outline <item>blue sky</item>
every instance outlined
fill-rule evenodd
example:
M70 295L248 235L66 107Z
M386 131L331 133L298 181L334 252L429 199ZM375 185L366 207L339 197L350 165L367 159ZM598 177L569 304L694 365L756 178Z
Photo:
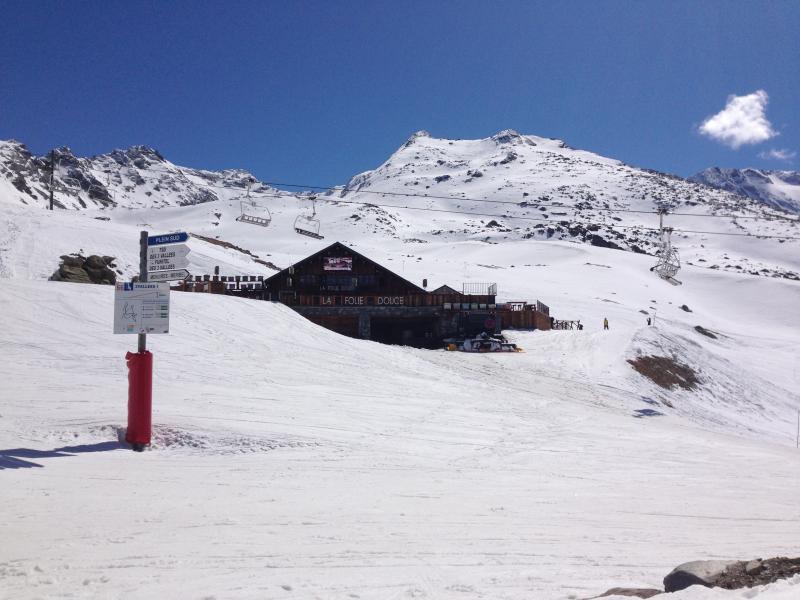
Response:
M321 185L344 183L351 175L378 166L415 131L424 128L437 137L479 138L506 128L565 140L569 144L641 166L687 176L708 166L800 168L800 2L388 2L243 2L34 2L5 0L0 25L0 139L18 138L38 154L65 144L82 156L136 144L152 145L175 163L204 168L248 168L262 180ZM701 133L703 122L724 109L730 95L746 97L738 107L760 122L741 124L735 114L724 113Z

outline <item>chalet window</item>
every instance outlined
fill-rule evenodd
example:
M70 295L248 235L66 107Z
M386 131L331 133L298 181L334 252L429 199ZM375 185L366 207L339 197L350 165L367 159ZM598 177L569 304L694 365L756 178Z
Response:
M358 275L357 280L357 286L359 290L367 290L376 289L378 281L377 276L373 275Z
M317 275L309 274L299 275L297 279L299 287L308 288L312 288L317 286L319 282Z
M327 274L322 276L321 289L329 291L352 291L355 289L356 279L350 275L341 275Z

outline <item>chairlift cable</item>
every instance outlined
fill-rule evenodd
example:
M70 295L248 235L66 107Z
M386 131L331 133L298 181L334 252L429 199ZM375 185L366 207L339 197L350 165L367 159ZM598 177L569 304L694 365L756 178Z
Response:
M558 224L559 220L510 215L500 215L493 213L482 213L470 211L384 204L363 201L345 200L341 198L329 198L330 202L335 203L432 212L511 219ZM387 196L399 196L428 199L442 199L512 205L519 206L520 202L440 196L429 196L418 194L370 190L362 190L356 193L369 193ZM719 232L699 230L673 229L674 233L689 233L709 235L719 235L741 237L753 237L763 239L800 240L800 236L772 235L765 235L749 233ZM800 218L785 217L781 215L757 216L715 214L711 215L702 215L690 213L669 213L676 216L703 217L713 217L735 219L748 219L764 221L780 220L795 223L800 222ZM295 193L279 190L275 193L256 192L250 195L255 198L285 198L304 199ZM658 211L628 209L592 208L588 210L603 212L612 212L646 214L658 215ZM603 224L609 227L620 229L640 229L659 232L657 228L640 225ZM298 184L287 184L271 182L259 182L265 185L302 187L308 189L331 190L320 186L302 186ZM537 204L536 206L576 210L574 206L559 204ZM197 186L231 190L229 186L192 182ZM572 224L588 226L597 224L570 220ZM175 171L161 171L156 171L175 175ZM161 180L154 178L142 178L157 181Z
M533 202L523 201L482 199L465 197L422 194L417 193L374 190L365 190L349 190L348 193L359 194L368 194L437 200L446 200L522 206L528 205L533 206ZM702 214L682 212L672 212L671 215L698 218L716 218L762 220L766 221L777 220L800 223L800 217L794 217L776 214L762 215L708 214ZM342 186L319 186L265 181L260 183L274 187L287 187L308 190L310 194L316 191L334 191ZM616 208L592 207L588 210L612 213L649 214L658 215L658 210L647 210ZM576 208L570 205L536 202L535 207L570 209ZM217 185L209 183L197 183L191 182L195 185L221 189L230 189L230 186ZM158 172L175 175L176 171L152 169L146 169L150 172ZM182 169L178 168L177 174L187 177ZM771 208L765 205L764 209L768 210ZM148 178L157 181L160 181L156 178ZM288 196L294 194L287 191Z
M481 213L469 211L463 211L410 206L382 204L360 201L344 200L336 198L331 198L330 203L348 204L400 209L455 214L474 216L492 217L496 219L512 219L548 223L555 225L560 225L559 220L510 215L501 215L494 213ZM672 229L676 233L687 233L749 237L768 239L800 240L800 236L768 235L694 230ZM620 229L636 229L654 231L659 231L658 228L642 225L632 225L602 224L608 227ZM259 194L259 197L286 198L286 195L270 194ZM571 224L587 226L598 224L570 220Z

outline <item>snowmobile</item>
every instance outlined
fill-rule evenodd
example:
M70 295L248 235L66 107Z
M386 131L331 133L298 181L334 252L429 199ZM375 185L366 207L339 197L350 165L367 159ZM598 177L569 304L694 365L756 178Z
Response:
M451 351L474 352L484 353L487 352L520 352L523 350L515 344L508 341L501 335L489 335L484 333L477 336L465 338L460 340L454 339L445 340L445 348Z

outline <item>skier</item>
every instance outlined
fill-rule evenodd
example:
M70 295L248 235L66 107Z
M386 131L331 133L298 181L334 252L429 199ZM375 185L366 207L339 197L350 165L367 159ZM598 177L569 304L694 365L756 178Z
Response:
M647 325L650 326L651 324L651 319L648 315L647 320Z
M608 330L609 328L609 323L607 318L604 318L603 324L604 326L604 330Z

